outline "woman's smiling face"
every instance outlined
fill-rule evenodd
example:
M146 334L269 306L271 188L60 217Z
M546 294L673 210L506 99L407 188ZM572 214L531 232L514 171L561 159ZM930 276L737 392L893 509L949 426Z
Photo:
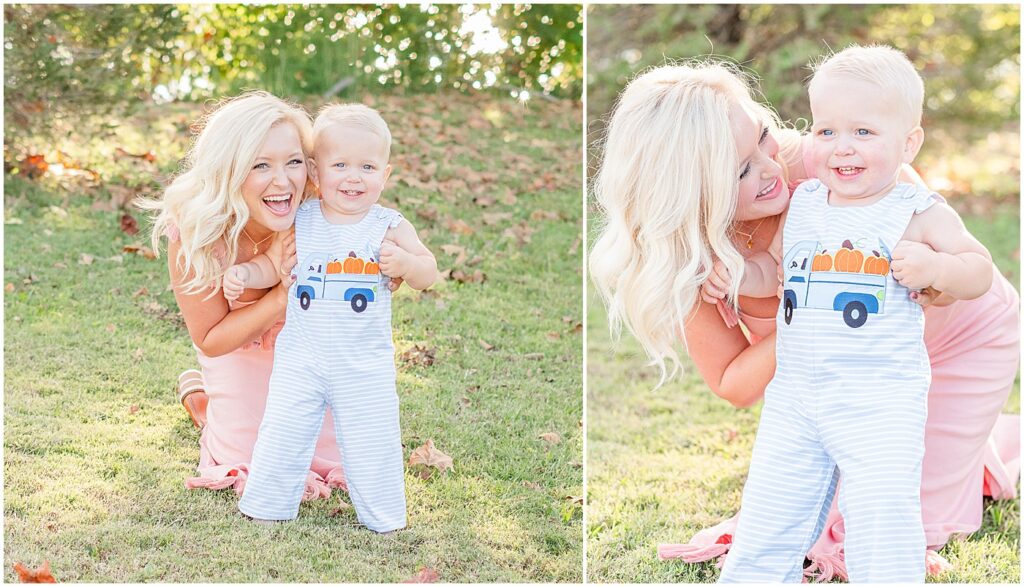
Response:
M241 188L242 195L250 213L248 227L251 237L258 239L266 233L287 230L292 224L307 181L307 167L298 131L292 123L281 123L271 127Z
M782 166L775 160L780 147L771 133L766 121L755 116L740 104L734 103L730 110L730 118L739 166L736 172L738 183L738 196L735 217L736 221L753 220L778 215L787 208L789 200L789 190L784 179Z

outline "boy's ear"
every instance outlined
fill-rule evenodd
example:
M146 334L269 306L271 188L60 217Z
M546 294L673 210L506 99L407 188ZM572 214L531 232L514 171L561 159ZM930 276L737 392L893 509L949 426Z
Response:
M384 172L384 184L386 184L392 170L392 166L389 164L385 167Z
M923 144L924 134L922 127L918 126L911 130L906 139L903 156L903 162L909 164L915 159Z
M315 186L319 189L319 180L317 170L316 161L310 156L307 160L307 168L309 176Z

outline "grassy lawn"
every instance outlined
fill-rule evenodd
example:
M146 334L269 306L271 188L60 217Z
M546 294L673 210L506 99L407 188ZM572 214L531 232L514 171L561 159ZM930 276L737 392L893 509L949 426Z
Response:
M760 409L738 410L713 395L691 365L684 376L652 392L658 378L656 369L648 366L638 342L626 335L617 345L609 339L605 311L592 285L588 311L588 577L591 582L715 582L719 573L713 563L691 564L657 559L657 544L686 542L698 531L731 516L738 510L758 421ZM940 552L955 568L940 578L944 582L1020 583L1020 501L986 502L982 529L964 540L952 542ZM968 227L990 248L1000 268L1015 285L1019 278L1019 209L1015 203L999 207L982 216L965 216ZM1019 379L1004 411L1020 413Z
M336 513L339 497L302 504L298 521L268 527L252 525L238 515L233 491L185 490L183 480L195 473L199 437L175 397L177 373L197 363L167 283L166 261L123 252L124 245L143 244L147 224L136 210L142 233L127 236L107 203L126 184L154 192L154 179L173 173L188 141L187 124L199 114L198 106L158 107L123 123L112 140L76 143L111 158L99 181L47 176L35 181L5 175L5 338L4 435L5 581L17 580L10 566L18 560L33 568L46 559L61 582L400 582L429 567L445 582L582 582L582 384L581 105L577 102L515 101L444 94L374 99L394 132L392 183L383 198L408 216L450 277L423 294L404 287L395 299L393 320L405 456L429 439L454 459L454 471L424 480L409 471L406 476L410 527L393 535L379 536L357 526L352 508ZM413 365L399 359L414 344L437 350L433 366ZM136 154L155 150L155 163L116 154L115 146ZM559 444L537 438L548 431L560 435Z

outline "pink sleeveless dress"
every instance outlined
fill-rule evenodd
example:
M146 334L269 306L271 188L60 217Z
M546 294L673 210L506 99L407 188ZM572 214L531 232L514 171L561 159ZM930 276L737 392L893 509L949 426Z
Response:
M284 324L281 320L260 337L227 354L211 358L196 348L197 357L203 376L204 389L208 397L207 422L200 436L198 475L184 480L187 489L203 488L216 490L231 488L239 495L243 493L258 429L263 417L274 359L274 342ZM340 454L334 433L330 410L325 415L303 494L302 501L329 497L333 488L346 489ZM165 233L172 241L180 238L176 230L170 229ZM254 302L236 302L229 304L232 310Z
M1020 416L1000 413L1012 389L1020 357L1019 294L997 269L990 290L980 298L925 309L925 339L933 375L929 390L921 491L922 515L928 547L927 568L929 575L938 576L949 564L935 552L956 535L967 535L981 528L984 495L997 499L1017 499L1016 485L1020 475ZM845 532L844 523L834 500L821 536L806 555L811 562L804 575L825 582L837 577L847 581L843 550ZM720 568L731 544L737 521L736 515L693 536L687 544L663 544L658 547L659 558L696 563L716 559ZM775 318L759 318L736 312L722 302L718 309L727 325L742 323L752 344L774 331Z

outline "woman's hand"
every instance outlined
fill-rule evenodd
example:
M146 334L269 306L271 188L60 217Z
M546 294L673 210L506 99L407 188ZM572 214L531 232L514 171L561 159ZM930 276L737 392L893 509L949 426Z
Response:
M271 260L277 272L281 276L282 281L286 281L288 276L297 263L294 227L288 230L288 231L277 233L266 253L267 257Z
M711 272L707 280L701 285L700 292L701 299L706 303L715 304L720 300L724 300L731 288L731 278L724 264L718 258L714 262Z

